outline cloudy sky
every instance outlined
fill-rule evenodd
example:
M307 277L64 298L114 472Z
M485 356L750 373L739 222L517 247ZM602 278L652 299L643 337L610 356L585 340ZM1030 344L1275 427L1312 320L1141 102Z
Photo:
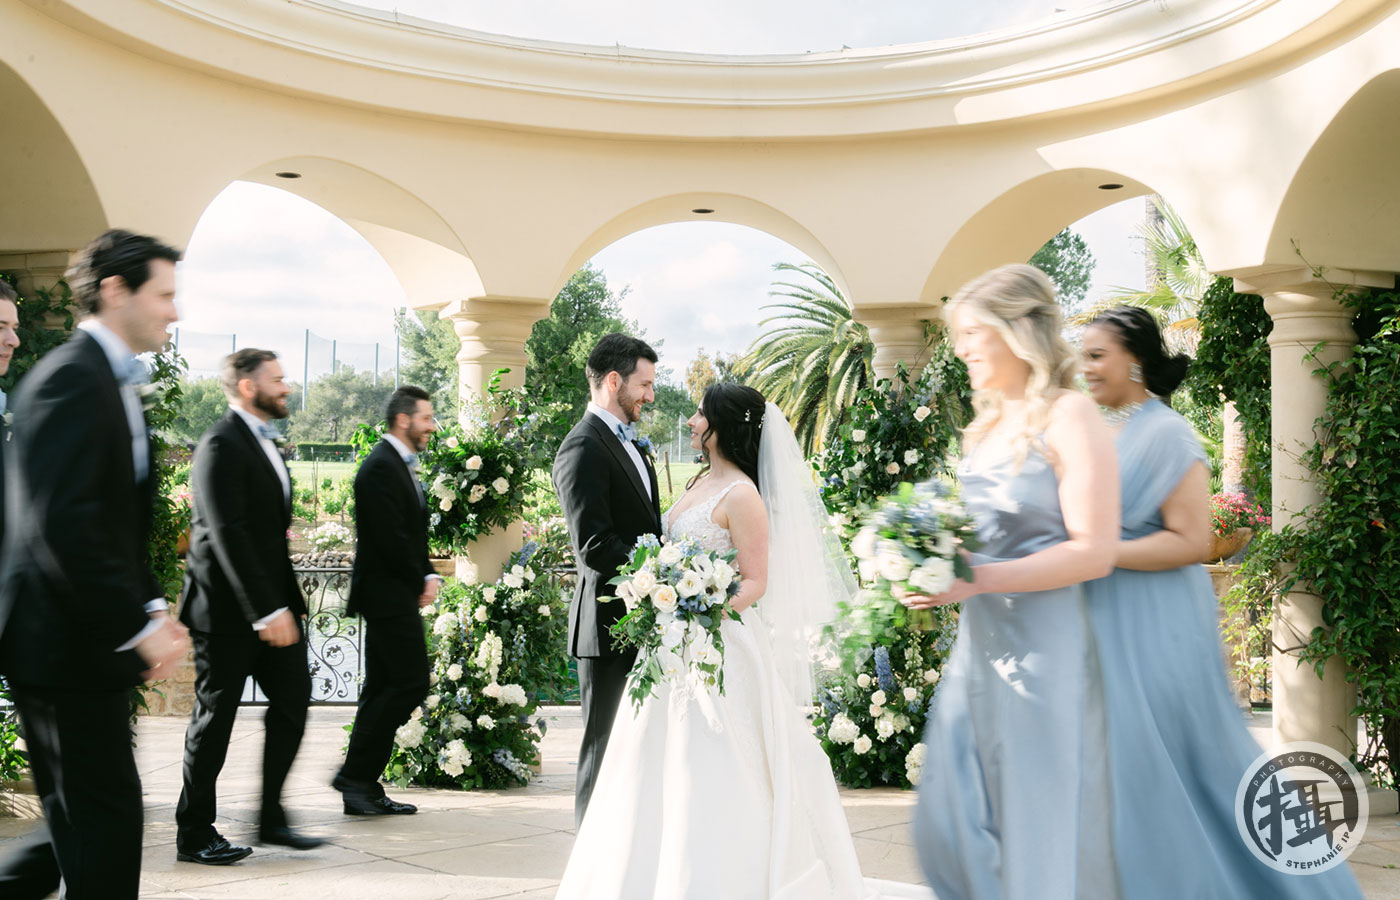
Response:
M182 264L180 345L195 374L211 374L231 346L266 346L281 353L290 378L300 381L310 331L310 375L329 370L334 339L336 359L362 369L373 368L377 341L381 371L392 367L394 355L393 310L404 305L404 295L388 267L364 239L337 218L295 195L262 185L235 182L209 206L191 238ZM535 38L701 52L782 53L941 39L1027 23L1093 5L1075 0L927 0L856 3L845 0L713 0L695 7L665 9L653 0L490 0L366 0L364 5L475 29ZM594 259L614 288L629 288L624 307L652 339L663 340L664 363L679 373L698 350L741 352L758 333L775 261L804 262L801 252L764 232L724 223L682 223L636 232L602 251ZM1141 286L1142 265L1134 230L1144 203L1138 198L1101 211L1073 226L1085 237L1098 260L1092 297L1113 286Z

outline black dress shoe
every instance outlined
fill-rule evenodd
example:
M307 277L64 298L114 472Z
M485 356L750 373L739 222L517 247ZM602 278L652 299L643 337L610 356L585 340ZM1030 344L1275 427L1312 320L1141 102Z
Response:
M305 835L299 833L286 826L266 827L259 830L259 843L267 845L276 845L288 847L297 850L310 850L324 845L326 841L322 838Z
M241 860L252 854L252 848L230 844L226 839L216 834L204 847L198 849L181 848L177 842L177 861L192 862L207 865L227 865Z
M417 807L411 804L401 803L392 800L386 796L381 796L377 798L353 797L346 793L344 797L344 812L348 815L403 815L416 813Z

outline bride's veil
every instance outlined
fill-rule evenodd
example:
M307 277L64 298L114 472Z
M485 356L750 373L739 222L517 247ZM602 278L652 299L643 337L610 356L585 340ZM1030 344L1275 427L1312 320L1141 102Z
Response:
M813 669L820 656L819 645L823 627L837 616L837 602L850 600L858 590L841 543L824 528L828 518L811 469L805 461L794 434L781 410L769 401L763 421L758 463L760 491L768 509L769 535L769 563L766 592L756 608L770 630L778 672L792 699L801 705L809 704L814 694Z

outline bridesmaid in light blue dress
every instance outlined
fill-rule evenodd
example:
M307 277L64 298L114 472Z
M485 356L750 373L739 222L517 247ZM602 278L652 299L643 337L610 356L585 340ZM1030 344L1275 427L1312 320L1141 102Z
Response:
M1218 604L1209 576L1201 565L1210 539L1207 457L1188 422L1155 397L1168 397L1184 378L1188 358L1168 354L1152 314L1138 308L1120 307L1101 314L1083 333L1084 369L1089 388L1115 429L1121 479L1122 529L1114 573L1087 586L1090 621L1102 671L1109 741L1113 843L1119 860L1121 893L1132 900L1361 898L1354 876L1344 865L1319 874L1286 874L1270 868L1255 857L1237 830L1234 806L1239 780L1262 750L1247 731L1226 679L1217 621Z
M945 310L959 357L967 364L978 415L965 434L965 461L959 472L963 501L975 519L984 546L974 560L974 583L959 582L945 595L906 598L911 607L961 602L959 633L929 717L914 837L923 869L939 900L1071 900L1076 897L1110 900L1117 895L1112 848L1108 833L1102 706L1081 583L1107 574L1118 529L1117 477L1109 431L1091 400L1072 389L1077 355L1060 335L1060 313L1052 285L1040 270L1020 265L993 270L962 289Z

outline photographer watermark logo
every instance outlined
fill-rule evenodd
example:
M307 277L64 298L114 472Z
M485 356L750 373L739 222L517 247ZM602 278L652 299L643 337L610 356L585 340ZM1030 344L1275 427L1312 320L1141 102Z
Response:
M1341 864L1361 842L1370 809L1365 784L1352 764L1329 746L1298 741L1261 754L1248 768L1236 794L1235 813L1240 834L1256 857L1279 871L1298 874L1315 874Z

